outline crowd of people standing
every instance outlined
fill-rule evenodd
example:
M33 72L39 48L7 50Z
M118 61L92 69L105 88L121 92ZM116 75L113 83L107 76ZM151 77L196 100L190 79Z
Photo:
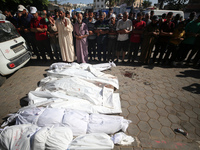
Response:
M47 55L53 60L68 62L75 62L75 55L78 63L86 63L90 61L94 61L97 57L97 61L101 62L112 61L126 63L124 58L128 58L128 64L136 61L145 64L154 63L166 65L176 65L176 62L183 62L185 59L188 64L192 62L194 66L199 63L200 57L200 16L196 17L196 13L192 12L187 20L185 20L178 14L174 16L172 12L162 15L162 19L155 16L152 10L150 14L126 12L116 15L113 11L113 9L109 9L109 13L107 14L101 11L94 13L91 9L83 14L74 12L70 18L70 13L61 8L55 11L54 14L48 13L45 9L39 12L36 7L30 7L30 11L22 5L18 5L18 11L14 17L9 10L5 10L4 14L9 21L12 22L26 41L33 54L37 56L37 59L42 59L47 60ZM121 53L123 57L119 57Z

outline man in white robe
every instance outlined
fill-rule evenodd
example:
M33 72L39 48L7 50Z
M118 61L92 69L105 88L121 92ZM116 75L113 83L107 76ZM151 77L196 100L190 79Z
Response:
M57 19L55 23L53 22L51 22L53 27L51 28L58 31L59 45L60 45L62 60L66 62L73 62L75 58L74 47L73 43L73 39L72 35L73 27L69 18L65 17L65 12L63 8L59 9L59 19Z

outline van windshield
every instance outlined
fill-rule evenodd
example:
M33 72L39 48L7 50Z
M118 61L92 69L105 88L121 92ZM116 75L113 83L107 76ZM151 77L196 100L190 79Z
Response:
M15 27L9 22L4 22L6 23L0 23L0 43L6 41L16 38L20 36Z

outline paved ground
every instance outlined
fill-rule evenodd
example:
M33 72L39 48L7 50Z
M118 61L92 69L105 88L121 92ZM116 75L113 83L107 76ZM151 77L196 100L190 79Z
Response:
M135 137L135 141L132 146L122 147L116 146L115 149L118 150L149 149L182 149L189 150L200 149L198 141L200 141L200 70L191 68L165 68L154 66L145 66L129 65L123 66L119 63L116 68L106 71L106 72L117 76L120 84L120 89L116 91L119 92L121 97L121 102L123 113L121 115L128 119L132 120L127 132L131 136ZM37 83L44 77L46 70L52 62L51 61L45 62L41 61L31 60L25 67L19 70L7 79L4 85L0 89L0 115L1 121L7 114L16 112L20 107L20 101L29 91L33 90L37 87ZM188 132L188 136L186 137L173 131L175 128L181 128Z

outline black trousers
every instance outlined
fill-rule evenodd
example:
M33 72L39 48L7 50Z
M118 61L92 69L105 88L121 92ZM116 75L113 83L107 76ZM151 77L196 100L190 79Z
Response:
M112 62L115 58L116 54L117 42L117 38L108 38L108 49L107 47L108 51L108 57L107 57L109 61L111 58Z
M90 60L95 59L96 53L96 38L94 39L88 39L88 54L90 58Z
M157 56L160 51L160 54L158 59L158 63L161 62L162 59L168 45L168 43L164 42L160 42L158 41L155 46L155 50L153 56L153 62L155 62Z
M131 42L129 55L128 58L130 61L132 57L132 61L134 61L138 55L139 47L140 47L140 43L135 43ZM132 54L133 52L133 56Z
M106 61L106 57L107 45L107 35L99 35L101 36L97 36L97 47L98 55L98 59L100 62L102 57L103 57L103 61ZM103 53L103 54L100 53L104 52Z
M193 45L191 44L187 44L181 43L183 44L180 44L178 55L178 60L180 61L184 61L186 58L190 50L193 49Z
M40 55L41 55L43 60L47 60L46 55L46 51L48 53L52 61L54 59L53 56L52 51L50 46L50 42L49 39L47 39L45 40L37 41L37 44L39 49Z
M167 51L164 58L164 62L167 62L165 61L169 60L169 63L173 61L175 61L176 58L178 53L178 47L179 49L178 45L170 44L169 44L167 48ZM171 53L171 57L169 59L169 57Z
M27 43L28 49L30 51L34 54L39 58L40 54L39 56L39 52L36 40L35 38L35 34L33 33L24 33L24 32L20 34L23 36Z

